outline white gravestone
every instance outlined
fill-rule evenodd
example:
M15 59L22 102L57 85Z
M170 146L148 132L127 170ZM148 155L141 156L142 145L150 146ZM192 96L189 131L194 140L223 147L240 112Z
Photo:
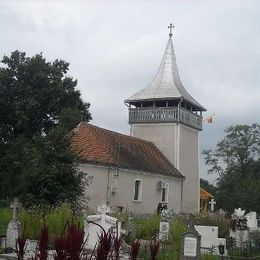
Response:
M203 226L197 225L199 226L195 226L195 228L201 236L201 248L204 249L211 249L216 247L219 245L218 238L218 227L216 226Z
M236 220L237 222L235 229L235 230L230 229L230 237L234 238L236 242L236 246L239 247L243 247L244 242L247 242L249 239L249 232L247 224L247 218L245 215L245 210L241 209L242 208L238 208L234 210L234 215L233 213L232 218ZM245 219L246 221L246 222L244 221Z
M110 212L110 210L108 206L103 205L98 207L98 213L101 213L100 214L88 216L85 222L84 223L85 239L87 239L86 245L86 249L91 249L92 251L95 247L99 239L99 235L103 232L101 228L99 226L88 222L90 221L100 225L105 231L106 232L110 229L114 228L115 227L119 227L121 226L117 224L117 219L113 217L106 215L106 213ZM120 229L115 232L120 235Z
M250 213L246 214L247 222L247 226L249 229L249 231L257 231L258 228L257 223L256 212L248 212Z
M15 249L16 247L16 242L20 234L21 227L21 223L20 222L16 220L17 216L17 211L21 206L21 205L18 200L18 198L15 198L13 204L12 202L11 207L13 210L13 218L9 223L7 228L6 243L6 248L11 248Z
M184 256L193 257L194 257L198 254L196 254L197 250L197 239L192 237L185 237L184 240Z
M168 237L170 226L168 222L160 222L159 236L159 240L163 240L162 241L168 240Z

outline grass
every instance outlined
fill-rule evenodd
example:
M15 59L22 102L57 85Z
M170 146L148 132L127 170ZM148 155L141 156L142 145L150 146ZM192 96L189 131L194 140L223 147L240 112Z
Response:
M140 218L134 219L134 222L136 230L136 238L140 238L149 240L153 237L155 236L159 229L160 217L160 216L155 213L148 218Z
M46 225L48 226L51 238L58 236L63 233L67 222L78 224L82 227L83 225L83 215L74 217L70 208L68 204L63 204L62 206L56 209L51 210L46 219ZM25 232L28 238L33 239L38 239L40 231L44 224L43 215L41 211L30 211L23 209L18 213L18 219L22 225L22 231L25 226ZM11 209L5 208L0 208L0 235L5 236L6 234L7 226L9 222L12 218L12 214Z
M7 227L9 222L12 218L12 212L10 208L0 208L0 236L4 236L6 235Z

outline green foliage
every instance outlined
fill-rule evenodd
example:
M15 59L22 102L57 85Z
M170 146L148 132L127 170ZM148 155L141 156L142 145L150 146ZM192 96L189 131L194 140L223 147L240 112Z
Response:
M25 207L31 207L37 204L40 207L55 207L63 202L76 202L83 193L84 180L81 173L77 172L76 156L71 150L70 145L71 131L80 121L82 116L86 122L92 118L88 110L90 105L81 99L79 90L76 89L77 81L67 75L69 64L61 59L53 62L47 62L41 53L28 58L24 52L15 51L9 56L4 56L2 62L4 66L0 68L0 175L1 179L0 190L0 199L12 198L19 195Z
M0 208L0 236L5 236L6 234L7 227L9 222L12 218L12 212L10 208Z
M219 237L224 238L228 237L229 235L229 231L230 221L227 219L223 218L223 217L216 214L208 213L199 213L195 214L195 225L213 226L217 226L218 227L218 231Z
M219 256L209 255L201 255L201 260L218 260L221 258Z
M136 229L136 237L139 238L151 240L150 239L155 236L159 229L160 217L160 216L155 213L150 216L152 217L146 218L138 218L134 220L135 225Z
M48 226L50 234L51 239L60 235L64 232L64 228L66 227L67 222L71 223L73 222L78 225L78 222L82 228L83 224L83 216L81 215L74 216L70 206L68 204L64 204L60 207L55 209L50 210L47 216L43 216L47 213L42 210L27 210L23 208L18 214L18 219L22 225L22 231L25 227L25 232L29 239L38 239L40 232L41 228L43 227L44 223ZM12 214L10 209L2 208L0 210L0 226L1 230L0 235L6 235L6 231L8 223L12 218Z
M204 189L214 196L215 196L216 191L217 189L214 185L210 184L207 180L200 178L200 187Z
M170 224L170 230L169 239L169 243L173 244L174 249L178 252L182 252L181 251L182 235L187 231L187 226L186 222L184 218L180 216L177 216L175 219L174 218Z
M209 150L203 152L205 158L205 162L209 167L208 173L217 173L219 176L217 186L216 194L215 198L219 207L232 212L234 208L241 207L249 211L252 210L260 213L259 197L260 187L260 162L259 158L260 154L260 124L254 124L250 126L246 125L241 125L231 126L225 129L225 136L222 140L218 142L215 151Z

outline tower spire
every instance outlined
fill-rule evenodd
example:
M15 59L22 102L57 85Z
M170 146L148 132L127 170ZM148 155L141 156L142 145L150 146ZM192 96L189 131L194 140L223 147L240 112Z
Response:
M171 22L168 27L169 31L169 38L158 70L154 77L147 87L136 93L126 100L126 103L133 103L141 101L169 100L184 100L193 106L195 110L201 111L205 111L205 108L194 99L187 91L184 87L180 79L176 61L172 39L172 30L174 26Z
M168 27L169 30L170 28L169 38L171 38L173 34L172 33L172 29L176 27L171 23L170 24Z

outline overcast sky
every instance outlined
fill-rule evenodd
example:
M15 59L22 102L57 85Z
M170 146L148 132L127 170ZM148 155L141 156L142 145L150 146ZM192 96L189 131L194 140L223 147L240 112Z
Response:
M84 100L91 103L91 112L94 119L92 123L108 129L128 134L130 129L127 120L127 108L122 101L145 87L151 80L157 70L168 39L168 25L171 21L175 26L173 33L174 47L181 79L187 91L200 103L207 108L206 116L215 113L213 124L204 124L204 129L200 136L200 150L214 148L216 144L224 135L224 128L233 124L251 124L259 121L260 115L260 1L223 1L199 1L191 0L175 1L171 0L167 1L108 1L42 1L38 0L30 1L0 0L0 29L1 33L0 44L0 57L17 49L31 55L41 52L50 61L60 57L71 64L69 74L78 80L78 87L81 91ZM202 165L202 177L211 179Z

